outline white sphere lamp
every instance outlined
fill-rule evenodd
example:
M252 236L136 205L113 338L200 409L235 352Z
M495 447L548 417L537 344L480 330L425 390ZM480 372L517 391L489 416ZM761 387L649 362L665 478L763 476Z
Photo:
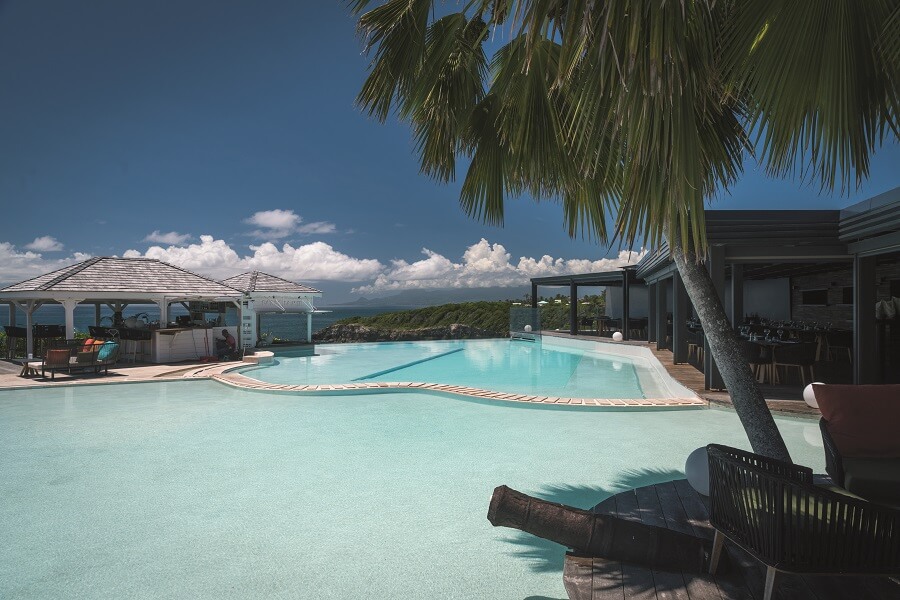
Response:
M685 466L685 471L686 477L690 485L700 494L704 496L709 496L709 472L707 451L706 447L700 447L693 451L688 457Z
M619 342L623 340L623 336L621 332L617 331L613 333L612 338L614 341Z
M806 404L812 408L818 408L817 399L816 401L813 385L823 385L823 382L813 382L805 387L803 391L802 396Z
M532 327L530 324L526 324L524 327L524 331L526 332L530 332L532 331Z

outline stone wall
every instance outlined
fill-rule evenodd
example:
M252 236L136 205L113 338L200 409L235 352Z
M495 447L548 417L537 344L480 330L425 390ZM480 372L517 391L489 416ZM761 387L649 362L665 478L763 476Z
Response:
M791 311L793 320L814 321L821 323L832 323L834 327L852 328L853 314L853 305L843 303L844 287L852 287L853 283L852 268L849 264L846 268L824 273L797 276L791 277ZM895 259L876 266L876 300L889 299L891 280L900 280L900 260ZM803 305L801 292L809 290L822 290L827 290L827 305Z

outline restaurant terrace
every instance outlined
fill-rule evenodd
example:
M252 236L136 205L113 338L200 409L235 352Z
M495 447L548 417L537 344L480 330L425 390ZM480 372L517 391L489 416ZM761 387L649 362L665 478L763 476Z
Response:
M892 383L900 380L900 319L896 316L900 298L900 187L842 210L814 210L706 211L706 224L709 249L706 264L733 326L746 338L748 358L763 383L806 383L813 381L867 383ZM724 387L666 243L646 254L637 265L614 271L532 279L532 306L537 307L539 286L567 286L570 293L570 335L609 335L620 330L624 339L643 339L671 353L672 363L689 363L703 373L705 389L716 390ZM578 289L587 286L607 287L607 315L579 315ZM591 325L611 322L611 327Z

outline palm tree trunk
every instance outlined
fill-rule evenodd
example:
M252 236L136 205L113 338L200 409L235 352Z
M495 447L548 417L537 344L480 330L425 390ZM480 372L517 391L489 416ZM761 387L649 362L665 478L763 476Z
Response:
M731 397L733 405L747 434L754 452L776 459L791 462L790 455L745 356L741 341L730 322L707 269L697 259L696 253L692 250L684 250L676 234L670 237L670 250L689 297L697 313L713 357Z

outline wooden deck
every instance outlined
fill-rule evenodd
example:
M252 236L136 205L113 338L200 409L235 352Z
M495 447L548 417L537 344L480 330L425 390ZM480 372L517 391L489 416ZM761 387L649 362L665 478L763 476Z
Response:
M711 404L731 408L733 407L730 396L727 392L718 392L705 389L704 374L689 364L673 364L672 351L664 349L660 350L655 342L637 341L616 342L622 344L647 347L671 376L684 386ZM822 415L818 410L808 407L802 399L802 386L762 385L760 386L770 410L779 413L818 419ZM573 336L567 332L541 331L545 335L591 341L612 341L607 338L599 338L596 334L584 333Z
M656 343L650 343L646 345L671 376L700 397L713 404L732 408L731 396L726 392L716 392L705 389L704 374L689 364L673 364L672 359L672 351L664 349L658 350ZM802 388L794 386L782 386L760 385L770 410L775 412L818 419L822 415L819 411L806 405L802 398Z
M570 587L569 592L571 600L643 599L652 600L754 600L763 598L765 571L763 565L728 541L726 547L730 564L728 568L723 564L716 576L701 574L653 570L642 566L599 559L576 560L566 559L566 576L577 582L576 590ZM713 533L708 521L708 499L697 494L685 479L638 488L612 496L595 507L595 511L695 535L711 540ZM900 581L885 577L804 576L780 573L776 577L774 597L785 600L888 599L900 599Z

